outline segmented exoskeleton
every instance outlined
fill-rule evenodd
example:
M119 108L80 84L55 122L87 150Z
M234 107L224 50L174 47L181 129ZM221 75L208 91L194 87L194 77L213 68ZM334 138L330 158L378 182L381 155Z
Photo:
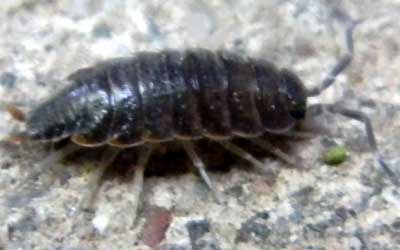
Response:
M128 147L150 142L160 142L177 139L194 139L204 137L215 139L227 139L234 136L249 137L256 137L266 132L279 133L286 132L295 125L297 119L304 118L306 110L306 91L300 80L292 73L286 69L280 70L266 61L240 57L231 53L221 51L215 53L202 49L182 51L170 50L155 52L141 52L130 58L122 58L102 63L93 67L82 69L72 74L68 79L72 82L70 86L31 112L26 119L27 129L25 136L32 140L52 140L71 136L73 141L83 146L93 146L107 143L119 147Z

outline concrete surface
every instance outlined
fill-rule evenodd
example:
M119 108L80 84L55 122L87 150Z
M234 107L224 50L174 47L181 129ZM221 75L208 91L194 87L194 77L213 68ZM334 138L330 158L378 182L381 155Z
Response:
M103 180L94 213L80 213L76 211L91 174L97 168L86 159L54 163L43 170L43 159L54 154L47 146L39 144L16 146L0 144L0 249L109 249L161 249L165 250L208 249L305 249L309 250L348 249L391 250L400 249L400 191L382 171L369 151L363 128L359 123L342 117L327 115L323 119L335 136L322 135L310 140L295 141L292 146L294 153L304 158L305 170L290 168L278 160L268 157L261 159L268 165L280 170L278 177L273 179L252 171L246 162L238 161L227 171L213 171L210 175L218 190L223 196L223 203L217 203L199 178L189 172L165 177L150 177L145 179L143 198L135 227L131 209L135 198L130 190L130 182L115 178ZM397 151L400 146L400 64L398 15L400 11L400 2L393 0L310 1L306 0L267 1L243 0L184 1L174 0L165 1L49 0L3 0L0 5L0 102L14 102L26 110L65 85L62 79L72 71L100 60L120 56L127 56L136 51L169 48L202 47L213 49L225 48L257 57L266 58L280 66L294 69L309 87L319 82L343 52L343 13L365 21L355 30L355 58L350 68L338 78L338 83L312 102L331 102L343 99L348 107L360 109L372 118L381 152L394 172L400 177L400 158ZM336 145L347 145L350 153L350 159L338 167L326 166L321 159L323 152ZM19 126L4 111L0 116L0 133L2 137ZM51 185L44 185L49 179L49 170L61 166L62 172Z

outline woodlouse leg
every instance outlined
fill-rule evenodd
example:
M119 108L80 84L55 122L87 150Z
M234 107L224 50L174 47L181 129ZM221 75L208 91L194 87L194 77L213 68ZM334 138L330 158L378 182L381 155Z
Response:
M312 132L298 131L288 131L281 134L280 135L296 139L310 139L315 138L317 134Z
M56 177L61 175L61 173L65 166L62 164L55 164L59 161L70 154L80 149L79 147L73 144L71 144L58 151L52 152L51 151L50 155L40 162L39 161L40 168L30 173L23 183L19 185L16 189L20 191L18 195L9 197L7 201L9 207L14 207L27 203L41 193L47 191L56 179ZM39 179L39 176L44 175L45 171L49 171L47 178L42 181L39 186L35 186L35 182Z
M92 210L96 195L98 192L100 186L100 182L106 170L113 162L120 152L120 149L113 148L109 147L111 148L106 149L102 156L101 160L97 167L90 177L89 182L87 185L87 189L84 193L82 198L78 206L78 211L88 211Z
M267 141L262 140L258 138L253 138L255 139L251 139L251 142L255 144L263 149L277 157L283 161L287 163L292 166L298 166L299 164L299 160L295 159L296 158L290 156L284 152Z
M336 113L358 121L364 124L369 146L374 154L378 162L382 169L387 175L393 184L400 187L400 183L393 171L389 167L385 161L383 156L380 153L376 141L375 137L370 118L364 113L360 111L356 110L348 109L341 107L337 104L316 104L309 107L310 112L314 116L319 115L325 111L325 110L332 113Z
M217 201L221 203L221 199L220 196L214 187L205 169L205 165L204 163L195 151L193 143L192 143L188 141L182 141L182 144L186 152L191 160L193 164L197 169L201 177L207 186L212 192Z
M262 173L267 175L271 175L275 176L277 172L270 168L267 168L265 164L264 164L249 153L243 149L236 145L228 141L224 140L214 140L223 146L226 149L232 153L248 161L253 164L253 168L254 167Z
M311 97L320 95L323 91L332 85L335 81L338 75L342 73L350 64L352 60L353 56L354 49L353 34L354 27L362 21L357 21L349 20L345 33L346 45L347 53L342 57L341 57L337 63L328 75L322 82L322 83L315 87L308 90L307 97Z
M154 149L153 145L149 144L147 147L146 145L142 147L139 153L139 157L134 169L134 178L131 183L129 190L131 190L131 193L134 194L135 200L132 205L130 211L132 211L132 224L134 224L136 220L137 216L137 211L140 204L140 200L143 188L144 173L145 169L145 168Z
M38 172L32 174L32 179L37 179L40 174L42 174L42 171L48 169L50 170L50 175L48 179L48 182L44 184L47 187L53 184L55 180L56 177L61 175L61 173L65 166L62 164L58 164L54 167L53 167L57 161L58 162L64 158L80 149L80 147L72 143L59 150L51 152L48 157L47 157L42 161L38 164L42 165L42 166L41 170L37 171Z
M334 104L320 104L321 107L333 113L337 113L347 117L358 121L364 124L367 137L369 145L383 171L384 171L395 186L400 186L400 182L394 172L389 167L385 161L383 156L380 153L376 141L373 129L370 118L366 114L362 112L357 110L347 109Z

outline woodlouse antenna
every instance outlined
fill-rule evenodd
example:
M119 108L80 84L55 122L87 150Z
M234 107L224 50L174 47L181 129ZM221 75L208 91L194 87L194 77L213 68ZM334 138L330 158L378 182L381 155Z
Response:
M355 21L351 20L346 29L345 34L346 45L347 53L339 59L337 63L330 72L318 86L312 88L307 91L307 96L312 97L320 95L323 91L329 87L334 84L337 77L339 75L347 69L351 62L353 58L354 48L353 35L353 31L356 26L362 22L361 20Z
M19 192L8 197L6 197L6 206L10 208L16 208L21 206L21 202L33 200L38 194L44 193L49 191L51 186L57 179L57 177L62 176L63 170L66 166L62 164L57 164L60 160L79 150L78 146L74 144L69 144L58 151L53 151L46 157L37 164L41 167L39 169L33 168L24 181L17 186L16 190L19 190ZM38 185L37 181L40 177L42 181Z
M0 103L0 111L4 111L11 115L12 118L17 121L21 122L25 122L26 118L25 113L15 105L7 103L1 102ZM15 144L20 144L29 140L31 140L30 139L29 135L25 132L18 131L14 131L9 135L4 138L0 138L0 142L3 142Z
M312 114L313 116L318 115L325 111L342 115L354 120L356 120L364 124L369 146L374 154L381 168L387 175L392 183L397 186L400 186L400 182L384 160L384 157L380 153L376 141L370 118L364 113L358 110L354 110L341 107L337 102L333 104L318 104L312 105L308 108L308 112ZM347 23L348 23L345 34L347 54L343 56L333 68L328 76L324 79L320 85L309 90L306 96L310 97L317 96L330 86L334 84L336 77L344 71L350 64L352 60L354 51L353 32L356 25L360 24L362 20L355 21L348 18Z
M15 105L7 103L0 103L0 110L3 110L10 114L14 120L21 122L25 122L26 118L25 113Z
M2 138L1 137L0 142L3 142L15 144L21 144L30 140L30 139L29 135L25 132L14 132L4 138Z

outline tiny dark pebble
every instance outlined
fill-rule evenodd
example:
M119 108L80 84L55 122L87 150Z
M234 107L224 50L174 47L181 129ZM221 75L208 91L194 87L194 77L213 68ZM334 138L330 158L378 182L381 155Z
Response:
M187 230L188 230L190 241L192 245L192 249L195 250L219 250L220 248L218 243L215 239L214 237L205 237L207 236L205 235L210 236L210 223L206 220L195 220L188 222L186 225Z
M244 44L244 43L243 39L239 38L235 38L233 42L234 46L240 46Z
M18 181L14 178L11 178L9 181L9 183L13 185L14 184Z
M323 146L329 148L338 146L337 145L337 143L331 138L323 136L320 141Z
M251 240L254 236L260 239L264 239L270 234L270 230L267 226L260 223L254 222L243 225L239 232L239 234L237 237L236 242L247 242Z
M205 234L209 232L210 232L210 225L208 221L206 220L193 220L195 221L191 221L186 224L186 227L188 231L190 239L193 242L195 242Z
M159 27L155 21L154 19L150 18L147 20L148 22L149 33L151 37L158 37L162 34Z
M239 186L235 186L225 191L225 193L232 195L235 197L241 197L243 195L244 191L243 192L243 187L238 185Z
M358 231L356 232L355 232L354 236L359 240L361 244L361 248L359 249L363 250L367 250L370 248L368 247L366 242L362 231Z
M109 24L103 23L99 23L93 28L92 33L92 35L96 38L110 38L112 34L111 29L108 25Z
M298 224L304 221L304 214L302 210L302 207L299 207L299 209L294 209L295 211L289 215L289 220L293 223L298 223Z
M54 46L52 44L48 44L44 46L45 51L48 52L49 52L54 49Z
M326 250L326 248L317 246L308 246L304 249L307 250Z
M43 191L34 190L31 190L27 191L21 192L16 195L9 197L6 200L6 206L11 208L15 208L27 206L32 200L33 199L39 197L43 195Z
M22 232L22 233L35 231L37 229L37 225L35 220L34 220L32 215L27 215L16 222L8 225L8 236L11 240L12 239L14 234L18 232Z
M37 82L36 80L36 84L39 86L43 86L44 87L48 84L46 82L42 80L38 80Z
M12 166L11 162L6 161L2 163L0 167L2 169L8 169Z
M346 221L348 217L348 210L344 207L340 207L336 209L335 210L335 214L340 218L341 218L342 221Z
M350 217L354 218L358 215L357 214L353 209L349 209L344 207L339 207L334 210L335 211L335 215L340 218L343 222L347 220Z
M360 101L360 105L367 107L374 108L377 106L376 102L374 100L370 99L361 99Z
M350 215L354 218L358 217L357 216L357 212L355 210L351 209L348 210L348 211Z
M307 186L291 194L291 196L294 200L295 198L295 202L302 207L303 207L310 203L311 201L312 196L314 192L314 188L311 186Z
M213 241L201 239L194 245L192 249L195 250L220 250L220 248L216 241Z
M255 216L255 217L260 218L265 220L269 219L270 215L269 216L269 212L265 211L261 211L263 212L258 212Z
M317 233L321 236L323 237L325 232L329 225L325 222L321 222L319 223L311 224L307 224L306 227L311 230Z
M17 78L13 73L9 72L5 72L0 75L0 84L10 89L15 87L15 84L17 80Z
M398 218L390 225L396 230L400 230L400 218Z
M261 217L254 216L242 224L237 236L236 237L235 242L248 242L255 238L257 239L255 240L263 240L268 237L271 232L270 228L262 223L255 221L259 218L264 218L268 219L269 215L267 217L267 214L263 213Z
M189 247L185 246L174 244L166 244L162 245L155 249L160 250L187 250L188 248Z

